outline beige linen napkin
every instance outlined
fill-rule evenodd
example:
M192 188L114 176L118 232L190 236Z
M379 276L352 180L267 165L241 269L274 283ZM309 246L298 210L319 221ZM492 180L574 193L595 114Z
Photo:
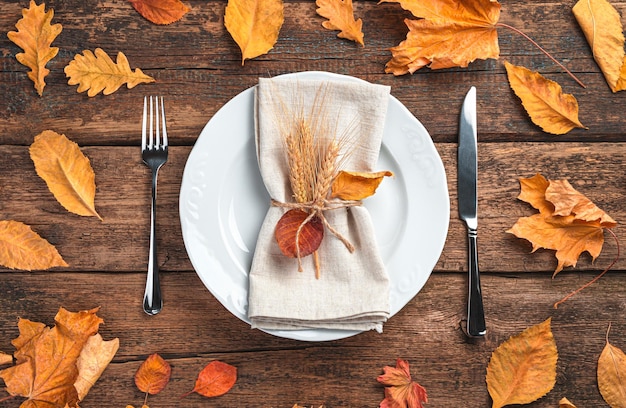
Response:
M287 209L270 205L259 234L249 278L249 304L248 315L253 328L280 330L317 328L382 331L382 325L389 317L389 280L379 253L369 212L362 206L324 211L327 221L356 248L352 254L340 240L326 229L320 249L321 278L316 279L312 256L302 258L303 272L298 272L297 259L287 257L281 253L274 235L276 224ZM362 82L280 78L260 79L255 96L256 143L258 163L263 180L271 198L279 202L293 202L281 124L293 120L294 111L309 112L313 103L324 103L325 117L337 122L336 134L340 134L348 128L356 126L350 153L341 164L342 169L353 171L373 171L378 158L389 97L389 87ZM324 95L320 99L320 86Z

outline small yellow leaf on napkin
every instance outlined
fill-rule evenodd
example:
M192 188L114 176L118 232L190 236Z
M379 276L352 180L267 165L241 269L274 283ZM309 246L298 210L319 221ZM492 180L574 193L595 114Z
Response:
M23 18L18 21L16 25L17 31L8 32L7 36L14 43L24 50L24 53L20 53L16 54L16 59L22 64L32 69L28 73L28 77L34 82L35 88L41 97L46 84L44 78L51 72L44 66L57 55L59 48L49 46L61 32L62 28L61 24L50 24L54 14L53 10L44 11L45 3L37 6L34 0L31 0L29 8L22 11Z
M46 130L35 137L35 141L30 147L30 155L35 165L36 172L46 183L49 189L61 205L70 212L83 216L95 216L102 220L96 211L94 203L95 197L95 175L88 158L84 156L77 144L71 141L65 136L50 130Z
M83 54L77 54L71 62L64 69L69 85L79 85L77 91L80 92L88 91L88 96L93 97L102 91L104 95L108 95L116 91L125 83L129 90L141 83L148 83L155 82L155 79L145 74L137 67L133 72L125 55L121 52L118 53L116 64L101 48L96 48L94 53L89 50L83 51Z
M55 247L32 230L28 225L15 221L0 221L0 264L9 268L25 270L43 270L58 266L68 266L59 254Z
M332 188L331 197L347 200L359 201L375 194L376 190L383 178L393 176L392 171L383 171L371 173L367 172L360 172L340 171L332 184Z

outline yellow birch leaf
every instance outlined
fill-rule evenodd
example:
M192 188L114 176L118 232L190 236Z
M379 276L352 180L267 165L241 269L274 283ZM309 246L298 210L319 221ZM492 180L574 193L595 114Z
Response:
M22 11L23 18L16 23L17 32L11 31L7 35L10 40L26 52L16 54L16 59L22 64L32 69L27 75L34 83L35 88L41 97L45 86L44 78L51 72L45 66L48 62L56 56L58 52L58 47L49 47L55 38L61 33L62 28L61 24L50 24L54 14L52 8L45 12L45 3L37 6L34 0L31 0L29 8Z
M578 104L574 96L570 94L564 94L559 84L525 68L505 62L509 83L512 89L521 100L524 107L533 122L548 133L557 134L564 134L575 128L586 128L578 120Z
M242 66L246 60L265 54L272 49L278 39L278 35L284 21L283 0L228 0L228 4L225 11L224 22L226 28L234 40L240 48L242 53Z
M0 264L8 268L26 270L43 270L58 266L68 266L62 258L54 246L34 232L28 225L15 221L0 221Z
M100 334L96 334L88 339L81 352L77 361L78 377L74 385L77 391L79 400L83 400L91 388L100 377L113 358L119 348L119 339L117 338L105 342Z
M356 201L364 199L375 194L377 188L384 177L394 176L391 171L384 171L372 173L362 172L358 172L340 171L334 180L331 187L331 197L346 200L351 200Z
M5 365L11 364L13 362L13 358L12 355L8 354L5 353L0 351L0 366Z
M88 91L88 96L93 97L102 91L104 95L108 95L116 91L125 83L129 90L141 83L148 83L155 82L155 79L145 74L137 67L133 72L125 55L121 52L119 52L115 63L102 49L96 48L94 52L87 50L83 51L83 54L77 54L74 58L64 69L69 85L79 85L76 91L81 92Z
M594 58L604 75L607 83L613 92L620 91L626 89L626 69L624 45L625 40L620 15L616 9L606 0L580 0L575 5L572 10L591 48Z
M363 46L364 44L362 28L362 19L355 20L352 0L316 0L317 10L317 14L328 19L322 23L323 27L330 30L338 30L341 32L336 36L356 42Z
M71 141L65 136L50 130L46 130L36 136L34 141L30 148L30 156L34 163L37 174L45 181L49 189L60 204L70 212L83 216L95 216L102 220L96 211L94 203L95 197L95 175L88 158L84 156L77 144Z
M620 349L610 344L608 340L608 332L607 335L606 344L598 360L597 377L599 389L603 398L611 408L626 408L626 354Z
M548 393L554 386L556 382L556 368L558 355L556 344L550 328L551 318L525 330L521 333L508 339L493 352L487 368L486 382L493 402L492 408L498 408L513 404L525 404L535 401Z

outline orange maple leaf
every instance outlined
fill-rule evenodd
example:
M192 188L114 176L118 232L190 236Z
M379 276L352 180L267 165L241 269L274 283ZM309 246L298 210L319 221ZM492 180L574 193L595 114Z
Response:
M328 19L322 23L323 27L330 30L340 30L338 37L354 41L363 46L364 44L362 28L362 21L360 18L355 21L352 0L315 0L318 7L316 11L319 15Z
M384 374L377 377L377 381L386 386L385 391L385 399L379 404L380 408L423 408L422 403L427 403L428 401L426 390L419 384L412 380L408 361L397 358L396 367L386 366L383 368Z
M179 0L129 0L132 6L146 19L156 24L163 25L167 25L179 20L191 9Z
M435 69L455 67L467 67L469 63L477 59L499 58L499 47L496 27L500 16L500 2L489 0L469 0L461 2L454 0L381 0L387 2L400 3L403 8L412 12L415 17L420 17L420 20L404 19L409 29L406 40L391 49L392 59L386 64L385 72L397 75L412 73L425 66Z
M508 232L532 242L533 252L540 248L555 250L558 262L554 275L561 271L564 267L575 266L580 255L587 250L594 260L600 255L604 241L604 228L611 228L617 225L615 221L583 195L577 191L565 180L550 181L538 174L528 179L520 179L521 192L518 198L529 203L541 212L528 217L521 217Z

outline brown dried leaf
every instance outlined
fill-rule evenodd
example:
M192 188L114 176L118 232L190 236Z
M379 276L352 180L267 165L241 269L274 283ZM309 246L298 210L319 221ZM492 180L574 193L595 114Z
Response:
M42 238L27 225L16 221L0 221L0 264L8 268L26 270L43 270L58 266L68 266L55 247L46 240Z
M148 83L155 82L155 79L145 74L137 67L133 72L125 55L121 52L118 53L115 64L110 57L101 48L96 48L94 53L89 50L83 51L83 55L77 54L74 58L64 69L69 85L78 85L77 92L82 92L87 91L88 97L93 97L102 91L104 95L108 95L116 91L125 83L129 90L141 83Z
M364 44L362 28L362 19L355 20L352 0L316 0L317 9L316 10L317 14L328 19L322 23L323 27L330 30L338 30L341 32L336 36L356 42L363 46Z
M242 66L246 59L250 59L264 54L271 50L278 39L278 35L284 20L283 4L282 0L228 0L228 4L225 11L224 22L225 26L232 37L241 49L242 55Z
M606 344L599 358L598 363L597 374L598 386L604 399L611 408L626 408L626 354L620 349L610 344L608 340L608 330L607 332Z
M564 94L559 84L525 68L505 62L509 83L512 89L521 100L524 107L533 122L547 133L558 134L564 134L575 128L587 128L578 120L578 102L572 94Z
M156 353L151 355L144 361L135 374L135 383L140 391L150 394L156 394L162 391L169 382L171 373L171 365Z
M408 361L397 358L396 367L386 366L383 368L384 374L377 377L377 381L385 386L385 398L379 405L380 408L396 408L400 407L413 408L423 408L422 403L427 403L428 401L426 390L419 384L412 380Z
M199 374L193 390L181 397L181 398L195 392L206 397L214 397L222 395L228 392L234 385L237 379L237 368L221 361L215 360L206 365L202 371Z
M320 245L324 236L324 225L319 217L314 216L307 221L310 215L309 213L298 209L293 209L288 211L281 217L276 226L275 231L275 237L279 247L284 255L292 258L305 257L316 251Z
M535 401L548 393L554 386L556 382L556 367L558 355L556 344L550 328L551 318L525 330L521 333L508 339L493 352L487 368L486 379L489 393L493 401L492 408L499 408L513 404L525 404Z
M16 54L16 59L22 64L32 69L28 73L28 77L34 82L35 88L41 97L46 84L44 78L51 72L44 66L57 55L59 48L49 46L61 32L62 28L61 24L50 24L54 14L52 8L45 12L45 3L37 6L34 0L30 0L29 8L22 11L23 18L16 23L17 32L13 31L7 33L9 39L26 52Z
M99 333L90 337L84 346L77 361L77 367L79 372L78 377L74 385L78 394L79 400L83 400L91 388L100 377L113 358L119 348L119 339L117 338L105 342Z
M170 24L179 20L191 9L179 0L129 0L132 6L145 18L155 24L164 25Z
M83 216L95 216L102 220L96 211L94 203L96 190L95 181L95 175L88 158L84 156L77 144L69 140L66 136L50 130L46 130L36 136L34 141L30 148L30 156L34 163L37 174L45 181L49 189L60 204L68 211Z
M340 171L332 183L331 192L331 197L346 200L350 200L359 201L375 194L376 190L383 178L393 176L393 172L389 171L384 171L372 173L364 172L358 172Z

